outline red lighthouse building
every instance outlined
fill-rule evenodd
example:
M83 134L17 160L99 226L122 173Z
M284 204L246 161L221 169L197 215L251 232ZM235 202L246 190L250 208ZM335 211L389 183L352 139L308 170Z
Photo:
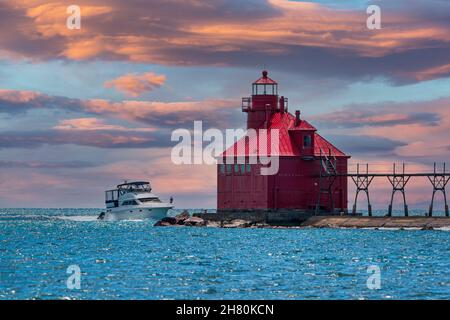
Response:
M288 112L288 99L278 95L278 86L277 82L269 78L267 71L263 71L262 77L254 82L252 86L252 97L242 98L242 111L247 113L247 129L255 129L258 134L254 137L244 137L229 148L221 155L223 163L218 165L217 173L218 177L218 210L223 212L234 211L317 210L331 212L337 210L347 212L347 178L338 174L347 174L347 162L349 157L317 133L317 129L308 122L300 117L300 111L296 111L294 115ZM253 162L249 160L260 152L261 147L254 140L261 140L260 131L267 132L267 140L278 143L277 151L268 146L267 157L278 157L278 170L273 174L265 175L261 174L261 168L264 164Z

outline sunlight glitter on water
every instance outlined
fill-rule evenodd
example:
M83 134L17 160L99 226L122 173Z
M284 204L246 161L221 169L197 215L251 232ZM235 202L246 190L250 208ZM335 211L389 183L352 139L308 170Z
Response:
M0 299L236 299L450 299L450 255L450 241L448 232L415 230L308 229L236 229L194 228L153 228L154 221L136 221L102 222L95 220L100 209L0 209ZM368 290L366 283L370 264L380 266L382 278L381 290ZM81 290L69 290L66 285L69 265L77 265L81 270Z

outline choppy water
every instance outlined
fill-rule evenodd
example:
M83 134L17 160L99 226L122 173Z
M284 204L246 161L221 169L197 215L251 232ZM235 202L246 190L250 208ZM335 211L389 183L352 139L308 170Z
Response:
M311 229L250 229L170 228L152 227L154 221L101 222L96 220L99 209L0 209L0 299L266 299L450 299L450 233L445 231L361 230ZM66 282L69 276L66 272L69 265L78 265L81 270L81 289L68 290ZM381 290L368 290L366 283L368 277L367 268L372 265L378 266L381 271Z

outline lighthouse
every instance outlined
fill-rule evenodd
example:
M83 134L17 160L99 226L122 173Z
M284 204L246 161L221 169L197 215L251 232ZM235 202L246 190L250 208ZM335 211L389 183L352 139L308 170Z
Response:
M278 95L278 83L270 78L267 71L263 71L262 76L252 84L252 96L242 98L242 112L247 113L247 130L255 130L259 132L267 132L270 140L276 139L278 147L275 155L269 146L268 151L270 157L277 156L278 164L278 169L276 173L267 175L261 173L262 164L251 161L252 153L252 138L245 137L223 152L217 171L217 207L219 212L238 211L268 211L291 210L337 212L347 212L347 162L350 157L337 148L318 133L315 127L302 117L300 110L296 110L293 115L288 109L288 98ZM239 163L237 159L245 159Z

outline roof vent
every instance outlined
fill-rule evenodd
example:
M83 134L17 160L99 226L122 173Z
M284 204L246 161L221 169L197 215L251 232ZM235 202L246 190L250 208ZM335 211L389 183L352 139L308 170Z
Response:
M296 110L295 113L296 118L295 121L295 126L298 126L299 125L301 121L300 116L300 110Z

